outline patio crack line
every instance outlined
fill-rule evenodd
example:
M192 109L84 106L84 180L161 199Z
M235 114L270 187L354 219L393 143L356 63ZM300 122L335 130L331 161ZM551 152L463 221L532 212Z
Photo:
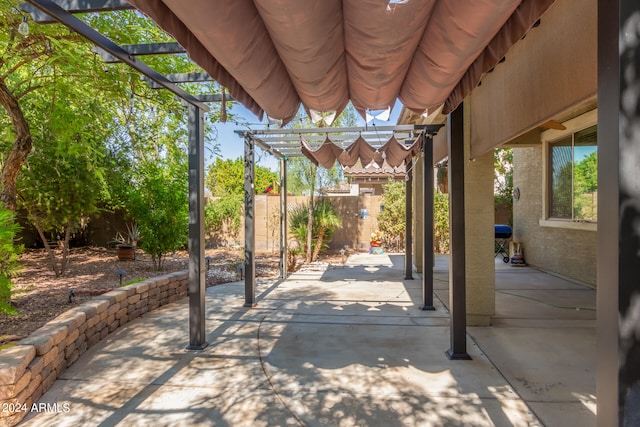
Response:
M496 293L499 293L526 299L534 301L539 303L545 305L555 308L562 309L567 309L577 311L583 310L588 311L596 311L596 308L590 307L571 306L567 306L559 305L547 302L536 298L505 291L500 290L496 290Z
M301 426L307 426L304 422L289 406L284 399L277 390L266 370L265 362L263 356L262 352L261 339L261 331L262 325L271 312L267 312L262 318L259 323L257 333L257 347L260 364L263 374L267 381L272 391L276 397L281 403L284 407L291 415L297 422ZM274 311L279 308L283 305L293 300L295 300L298 298L292 298L292 299L285 301L274 309Z

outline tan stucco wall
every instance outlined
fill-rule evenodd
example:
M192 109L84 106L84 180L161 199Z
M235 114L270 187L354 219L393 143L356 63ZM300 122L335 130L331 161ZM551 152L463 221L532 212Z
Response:
M530 148L514 148L514 187L520 187L521 199L513 203L514 239L523 242L526 262L542 269L589 284L595 284L596 231L542 227L539 222L542 216L543 191L542 184L542 147L540 143L540 125L549 120L563 122L596 106L597 80L597 0L558 0L541 19L540 27L534 28L507 53L504 62L496 65L494 71L483 76L482 81L465 103L470 106L471 138L471 158L478 158L495 147L507 143L511 145L527 144Z
M543 176L542 169L543 153L540 147L518 148L513 149L514 169L514 188L518 187L520 191L520 200L514 201L513 210L514 218L513 239L523 243L525 259L526 263L557 274L561 276L574 279L594 286L596 282L596 232L592 231L576 230L542 227L538 224L542 214L543 187L542 180Z
M564 121L575 107L595 98L597 91L597 0L559 0L542 16L540 26L533 29L506 54L505 61L497 65L492 73L487 73L470 97L472 132L472 156L477 156L498 145L510 141L551 119Z
M465 195L466 293L467 325L472 326L487 326L495 312L495 268L493 252L494 235L493 226L495 221L494 215L493 177L494 173L493 153L492 151L467 162L465 166L464 189ZM471 124L469 120L469 107L465 104L465 158L469 158L470 148L470 134Z
M342 227L336 230L329 244L329 250L337 251L347 246L353 250L368 250L371 233L377 229L377 217L380 211L382 196L361 195L359 196L342 196L330 197L330 201L336 209L342 221ZM280 196L262 195L255 195L255 244L257 253L270 253L275 254L279 253L280 237L279 231L280 223ZM308 204L308 196L288 196L286 205L290 209L297 204ZM226 244L236 244L240 246L244 245L244 225L241 226L239 234L230 239ZM368 213L366 218L360 218L361 209L366 209ZM240 220L244 224L244 217Z

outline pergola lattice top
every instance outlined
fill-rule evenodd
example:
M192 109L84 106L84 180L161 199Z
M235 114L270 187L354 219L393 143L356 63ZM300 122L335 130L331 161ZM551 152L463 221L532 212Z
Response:
M331 168L337 162L345 167L352 167L359 161L364 166L371 164L381 167L385 163L392 167L400 166L419 153L426 142L436 134L443 125L403 125L399 126L334 128L279 129L236 131L239 135L251 138L259 147L279 158L306 156L317 166Z

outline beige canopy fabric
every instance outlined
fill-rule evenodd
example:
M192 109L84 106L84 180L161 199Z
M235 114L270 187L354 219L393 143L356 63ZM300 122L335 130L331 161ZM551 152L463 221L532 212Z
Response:
M149 16L168 32L185 48L192 59L201 66L235 98L260 118L265 111L269 117L287 122L294 117L302 103L307 111L340 112L350 99L360 113L392 107L398 97L411 110L423 113L445 104L447 112L453 110L479 82L481 75L497 63L514 43L518 41L552 4L554 0L485 0L463 1L439 0L233 0L126 0Z
M402 145L395 137L391 137L388 142L378 150L383 153L384 160L392 167L396 168L404 165L407 160L417 155L421 151L423 135L421 134L410 146Z
M327 137L321 146L317 150L313 150L303 138L301 141L301 153L310 160L317 166L321 166L329 170L335 163L337 159L339 162L347 160L347 155L344 149L336 145Z
M418 154L422 147L423 135L421 134L408 146L402 144L393 136L382 146L377 149L372 147L361 135L354 142L344 149L332 142L328 136L318 149L313 150L307 142L301 139L301 153L317 166L321 166L328 169L332 167L336 161L344 167L352 167L359 162L364 167L374 163L379 169L385 165L394 168L404 165L407 160Z

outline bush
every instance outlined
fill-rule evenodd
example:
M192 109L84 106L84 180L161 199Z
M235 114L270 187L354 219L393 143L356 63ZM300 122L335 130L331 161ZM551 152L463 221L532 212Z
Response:
M445 194L437 192L434 196L434 249L435 253L445 254L449 252L450 235L449 232L449 199L448 194Z
M236 237L239 233L241 222L241 217L243 210L243 194L231 195L221 197L217 197L213 200L208 202L205 206L205 227L212 240L216 243L220 243L224 236L230 235L232 237Z
M326 248L334 232L341 225L341 221L335 209L328 200L324 198L320 198L314 204L314 215L312 235L312 240L313 252L312 261L316 260L321 250ZM289 227L291 236L296 240L302 253L307 253L307 234L309 214L309 207L305 205L298 205L289 210Z
M179 168L175 171L153 164L147 164L139 178L129 193L128 200L129 213L137 223L141 235L140 248L152 256L154 268L162 269L165 254L173 252L184 247L188 241L188 187L187 174Z
M20 270L20 265L18 262L18 257L23 247L15 244L15 237L20 228L14 221L14 216L12 211L0 207L0 313L7 314L17 314L17 311L11 306L10 301L12 293L11 284L11 278Z
M404 182L389 182L383 186L384 192L382 199L383 210L379 214L377 219L378 225L378 229L384 233L384 245L391 250L399 251L402 250L404 244L406 231L406 186Z

